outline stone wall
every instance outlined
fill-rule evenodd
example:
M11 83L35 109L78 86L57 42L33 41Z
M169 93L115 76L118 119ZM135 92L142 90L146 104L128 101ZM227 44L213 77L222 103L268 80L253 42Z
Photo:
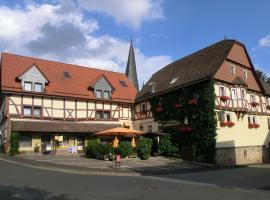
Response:
M242 165L247 164L264 163L269 162L269 148L266 148L266 146L247 146L245 147L222 148L217 148L216 151L216 164L219 165Z

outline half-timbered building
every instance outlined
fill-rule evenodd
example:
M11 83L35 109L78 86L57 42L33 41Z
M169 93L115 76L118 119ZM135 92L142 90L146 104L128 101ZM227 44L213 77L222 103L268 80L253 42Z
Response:
M136 96L137 90L125 74L85 67L78 66L51 61L15 55L7 53L1 53L1 122L2 144L4 151L8 151L10 142L10 136L11 132L18 132L20 135L20 145L19 150L22 152L32 152L35 148L39 148L43 144L51 144L53 140L58 142L57 147L58 152L62 150L66 152L68 147L72 146L76 148L79 144L83 144L93 133L118 126L132 127L132 107Z
M201 84L206 81L210 80L214 81L214 86L216 99L214 108L216 115L217 122L216 153L216 162L224 164L235 164L258 163L267 160L267 153L269 148L270 136L270 86L260 81L257 76L251 60L245 47L242 43L234 40L223 40L172 63L155 73L138 94L136 99L134 115L135 115L135 128L148 132L149 131L158 132L162 131L162 124L153 117L154 112L162 112L162 104L158 110L151 109L151 99L165 95L173 92L179 95L175 100L175 109L181 109L181 92L187 88ZM198 98L195 93L194 99Z

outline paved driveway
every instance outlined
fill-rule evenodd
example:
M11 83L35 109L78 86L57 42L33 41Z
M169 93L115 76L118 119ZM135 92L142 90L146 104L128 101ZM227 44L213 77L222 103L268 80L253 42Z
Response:
M115 162L107 161L92 159L81 157L77 155L66 156L54 155L20 155L22 158L36 161L49 163L63 165L68 166L81 167L91 169L106 169L111 168L109 169L118 168L134 172L143 173L147 174L148 173L162 174L179 173L180 171L195 170L199 170L205 167L197 164L186 163L180 160L170 159L162 157L152 157L148 160L141 160L137 158L122 159L120 167L116 167Z

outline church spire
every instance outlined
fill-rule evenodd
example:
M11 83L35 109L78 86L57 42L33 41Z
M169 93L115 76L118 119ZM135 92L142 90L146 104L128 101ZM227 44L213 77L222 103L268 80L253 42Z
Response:
M126 69L126 73L125 73L128 78L134 85L137 89L138 90L139 90L137 74L136 65L135 56L134 51L133 44L132 40L131 40L129 52L127 64Z

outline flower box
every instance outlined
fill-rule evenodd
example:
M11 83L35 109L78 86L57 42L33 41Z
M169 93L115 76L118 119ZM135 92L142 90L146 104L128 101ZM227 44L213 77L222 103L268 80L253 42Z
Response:
M235 123L230 121L228 122L221 122L220 125L221 127L225 127L226 126L231 127L235 126Z
M163 112L163 108L161 107L157 107L156 110L156 112Z
M220 100L225 101L230 100L230 97L228 96L220 96Z
M257 102L251 102L251 105L254 107L261 105Z
M249 124L248 126L250 129L255 128L256 128L256 129L260 127L260 125L256 123L254 124Z
M176 103L175 105L175 109L176 107L177 109L182 108L182 104L178 103Z
M198 100L196 99L190 99L188 102L189 105L197 105L198 104Z

